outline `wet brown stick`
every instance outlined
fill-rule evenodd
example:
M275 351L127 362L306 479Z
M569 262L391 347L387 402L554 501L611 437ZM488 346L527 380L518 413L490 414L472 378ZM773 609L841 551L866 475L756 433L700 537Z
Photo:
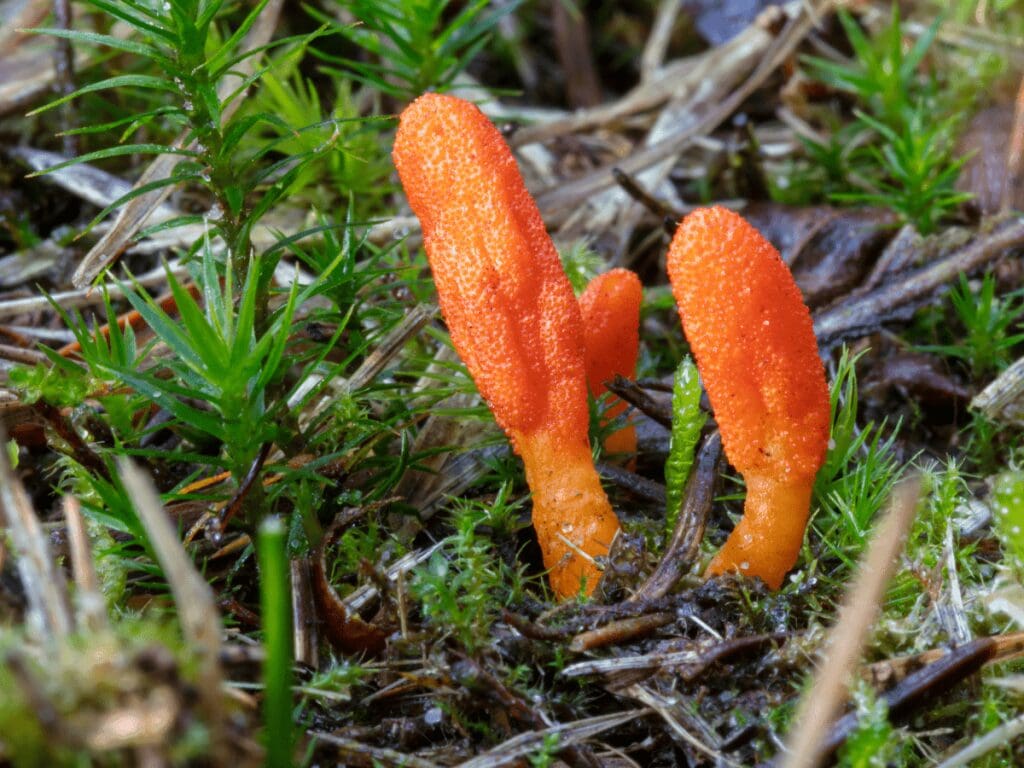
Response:
M925 666L934 663L950 653L949 648L935 648L916 654L888 659L870 664L861 668L860 675L877 689L892 686L902 681ZM994 643L993 653L988 663L999 663L1024 658L1024 631L1007 634L990 636L986 638Z
M41 401L32 405L37 413L50 424L56 434L67 444L72 458L90 471L106 480L110 480L110 474L104 462L93 450L78 433L68 417L64 415L60 409L50 404Z
M692 609L685 595L673 595L668 597L643 601L627 601L606 605L591 603L581 605L565 604L556 607L534 621L507 610L503 612L503 620L530 639L555 642L617 622L639 618L654 613L670 612L676 614Z
M670 405L659 402L653 398L641 387L634 382L622 376L617 375L614 379L606 383L607 388L618 397L632 405L655 421L671 430L672 420L672 411Z
M935 698L980 670L996 653L997 645L993 638L985 637L968 642L925 667L912 674L881 696L887 706L890 718L904 718L921 705L934 702ZM832 726L822 746L824 755L831 755L844 743L858 725L858 716L856 712L851 712L841 718Z
M667 594L684 574L690 570L697 556L711 505L716 480L720 474L722 460L721 439L716 431L705 438L699 450L687 485L685 498L669 544L657 568L628 601L648 601L660 598Z
M323 538L312 554L310 562L313 598L322 631L333 646L344 653L352 654L377 655L385 648L387 633L375 624L364 621L355 610L350 610L340 598L330 582L327 555L333 545L349 526L366 513L366 507L351 507L341 512L325 533Z
M503 621L529 639L546 642L555 642L563 640L572 633L569 629L562 627L551 627L533 622L525 617L503 608L502 615Z
M504 708L509 716L538 730L542 730L552 725L548 717L533 703L528 701L475 661L466 656L452 665L452 678L463 684L470 692L479 694L491 700ZM557 754L572 768L598 768L598 763L588 746L580 744L570 744L560 749Z
M648 635L655 630L672 623L676 617L674 613L668 612L658 612L612 622L598 629L585 631L575 636L570 643L569 650L576 652L583 652L608 645L617 644Z
M828 347L848 338L863 335L880 327L883 322L911 311L939 291L962 272L969 273L1000 257L1010 250L1024 246L1024 217L1013 217L994 226L989 232L979 235L971 242L946 257L907 275L903 280L893 279L866 293L851 296L817 313L814 318L814 329L820 345Z
M666 491L664 485L624 468L599 462L596 467L601 478L609 481L630 492L655 504L664 506L666 499Z
M292 596L293 646L295 650L295 659L297 663L304 664L315 670L319 666L318 641L316 614L311 582L309 561L305 558L295 557L290 560Z
M230 521L241 509L248 495L254 486L259 475L270 453L273 443L267 442L262 445L258 454L255 458L238 490L227 506L219 522L219 528L221 533L225 532Z
M611 173L617 184L635 201L645 208L658 219L666 222L666 228L671 225L671 229L666 233L671 236L674 232L676 224L685 212L676 210L667 206L664 202L653 195L631 175L617 167L612 167Z

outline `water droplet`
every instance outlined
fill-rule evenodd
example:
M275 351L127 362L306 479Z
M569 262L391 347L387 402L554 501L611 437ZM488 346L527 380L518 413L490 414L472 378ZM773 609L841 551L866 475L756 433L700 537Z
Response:
M424 721L427 725L434 726L439 725L443 720L444 713L440 707L433 707L424 712Z

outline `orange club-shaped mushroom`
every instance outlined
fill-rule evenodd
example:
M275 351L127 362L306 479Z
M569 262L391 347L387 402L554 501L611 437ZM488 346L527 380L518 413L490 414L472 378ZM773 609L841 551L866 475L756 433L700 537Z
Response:
M440 307L454 345L496 418L523 460L533 503L532 519L553 590L560 598L593 591L601 575L596 558L606 555L620 527L602 487L591 457L582 322L579 306L539 212L522 179L512 154L496 128L474 105L449 95L425 94L402 112L392 156L410 205L421 222L424 244L436 286Z
M809 313L790 272L773 246L738 214L721 207L696 210L684 218L673 237L666 263L685 333L695 357L717 421L727 457L744 478L747 490L743 517L709 567L709 576L732 571L759 578L775 590L795 563L803 541L815 477L824 460L828 444L830 414L829 395Z
M639 351L639 325L642 300L642 287L639 277L632 271L617 267L592 279L578 299L583 319L586 374L590 392L595 397L601 397L607 390L605 382L620 374L630 379L635 378ZM636 430L634 424L627 424L604 438L604 451L610 454L635 454L637 446ZM624 413L629 405L620 399L605 410L604 423L609 422Z

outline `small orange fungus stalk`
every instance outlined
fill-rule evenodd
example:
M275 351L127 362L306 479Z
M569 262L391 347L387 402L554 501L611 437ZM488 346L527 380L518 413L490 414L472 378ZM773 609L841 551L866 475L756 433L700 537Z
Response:
M411 207L419 218L441 308L455 346L497 420L524 461L527 481L533 493L533 522L553 589L560 598L593 591L601 574L593 558L605 555L620 528L594 468L588 438L589 421L584 363L582 319L577 301L535 204L526 189L512 154L497 130L474 105L452 96L425 94L403 111L392 155Z
M594 277L579 298L584 330L586 374L590 393L597 398L607 391L604 383L618 374L634 380L639 352L639 319L642 300L642 285L637 275L629 270L618 268ZM606 437L604 444L605 451L611 454L622 453L635 454L637 445L635 425L629 424ZM612 404L605 412L605 421L611 421L623 413L629 405L621 400Z
M667 265L680 316L718 422L726 455L745 480L747 491L743 517L707 570L709 576L734 571L763 580L776 590L798 557L809 513L811 490L827 449L830 418L829 395L808 309L791 274L774 247L738 214L721 207L693 211L679 225L668 252Z

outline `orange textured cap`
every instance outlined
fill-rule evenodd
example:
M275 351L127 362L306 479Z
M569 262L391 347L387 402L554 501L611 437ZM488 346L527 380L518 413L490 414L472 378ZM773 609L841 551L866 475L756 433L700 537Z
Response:
M498 131L476 106L455 97L426 93L403 110L392 154L410 205L420 220L442 311L456 347L500 425L508 432L528 432L543 424L548 428L562 428L586 439L588 420L584 374L582 321L577 301L537 208L525 187L514 158Z
M607 391L604 383L618 374L634 379L639 351L639 323L642 298L642 285L637 275L630 270L617 268L597 276L589 282L579 299L583 322L587 379L591 393L597 397Z
M822 465L829 437L829 397L810 315L791 274L774 247L739 215L721 206L696 210L684 218L675 234L667 258L668 271L686 335L695 357L722 435L724 449L731 463L741 472L767 470L795 477L813 476Z
M639 322L643 294L640 279L634 272L617 267L592 279L578 299L583 318L586 373L589 388L593 397L599 397L606 392L605 382L619 375L634 380L639 353ZM634 426L628 425L605 438L604 448L609 453L636 453L636 431ZM606 420L612 420L627 410L627 403L617 400L605 412Z

